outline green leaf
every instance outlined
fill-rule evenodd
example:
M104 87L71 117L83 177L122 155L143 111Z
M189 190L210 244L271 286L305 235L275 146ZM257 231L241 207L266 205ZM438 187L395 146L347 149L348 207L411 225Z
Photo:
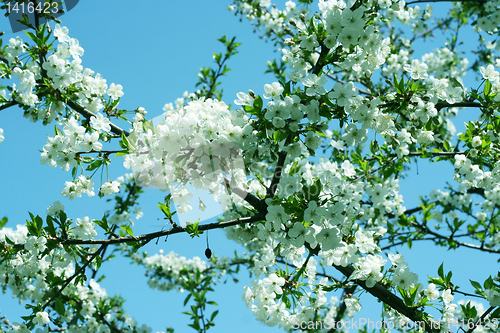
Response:
M484 289L493 289L494 285L493 279L492 279L490 275L485 281L483 285L484 285Z
M31 218L31 222L30 220L27 220L27 228L30 234L35 236L40 237L41 225L43 222L39 216L35 217L32 213L29 213ZM41 224L40 225L38 220L39 218L41 222Z
M102 220L94 220L94 222L104 230L106 231L106 233L110 232L110 228L111 229L108 224L106 216L104 216Z
M94 265L94 269L97 271L101 267L102 261L102 260L101 256L98 255L95 259Z
M135 241L137 242L133 242L130 244L132 248L133 253L136 253L141 247L145 245L145 242L139 241Z
M170 208L170 202L167 203L169 204L163 204L165 203L158 202L159 205L156 206L165 214L166 218L170 218L172 216ZM170 194L169 195L170 197Z
M197 237L203 233L203 231L199 231L198 229L198 225L200 220L199 218L196 222L192 223L187 222L186 227L186 231L192 238Z
M451 152L451 146L449 142L450 141L444 140L443 142L443 146L445 149L445 150L449 152L450 150Z
M126 232L129 236L134 237L132 229L130 226L131 225L124 225L119 227L121 228L121 229Z
M42 230L43 225L43 221L41 217L37 215L35 219L36 225L38 231Z
M0 228L3 228L6 224L8 222L8 218L7 217L3 217L0 221Z
M184 305L185 307L191 297L192 296L191 292L190 294L188 294L184 301Z
M61 129L58 128L56 124L54 127L54 129L55 135L64 136L64 134Z
M32 33L28 31L24 31L33 41L37 42L38 38Z
M99 160L96 160L90 164L88 166L86 169L88 171L92 171L98 168L103 164L103 160L97 159Z
M490 95L491 89L492 86L490 81L488 80L486 80L484 90L484 96L486 97Z
M143 123L143 128L146 133L149 129L150 130L154 133L155 129L153 123L150 121L144 120Z
M132 148L132 146L128 140L123 131L121 134L120 148L127 149Z
M11 245L15 245L16 243L10 239L7 235L3 236L5 237L6 244L7 243Z
M58 314L62 316L64 315L66 310L65 307L65 306L61 299L59 297L55 299L55 306L54 308Z
M263 101L261 97L260 96L256 96L255 100L254 98L254 102L253 104L254 108L258 110L259 111L261 111L263 106Z
M211 316L210 321L213 321L219 312L219 310L217 310L213 312Z
M56 237L56 231L53 223L53 219L51 216L47 216L46 220L47 224L47 227L44 228L49 235L53 237Z
M129 154L129 150L122 150L124 151L120 151L116 153L115 157L118 157L123 155L127 155Z
M483 290L482 286L477 282L472 280L469 280L471 284L475 289L476 287L476 290L481 291Z
M321 182L318 178L312 185L305 188L303 192L306 196L306 200L311 201L316 201L319 197L320 194L322 190L322 186Z
M445 263L443 263L439 266L438 271L438 276L442 278L441 279L445 280L443 269L443 264Z

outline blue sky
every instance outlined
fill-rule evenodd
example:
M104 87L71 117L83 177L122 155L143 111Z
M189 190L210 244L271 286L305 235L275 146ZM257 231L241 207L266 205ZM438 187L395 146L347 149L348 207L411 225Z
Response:
M224 101L232 104L237 92L252 90L259 94L263 93L263 84L275 81L271 74L264 75L266 61L279 57L272 45L261 40L247 21L241 22L227 10L228 1L195 1L189 2L154 0L142 1L107 1L83 0L71 11L60 18L69 29L70 37L77 38L85 51L82 65L99 73L110 83L122 84L125 95L121 98L120 107L133 110L140 106L146 109L150 118L160 115L165 103L173 102L186 91L194 92L199 68L213 66L212 52L223 52L223 45L216 40L224 34L228 37L236 36L236 41L242 43L238 54L231 59L228 65L233 70L223 79ZM4 129L5 141L0 144L0 168L2 190L0 194L0 216L9 216L9 227L24 223L30 212L43 216L47 207L56 199L64 203L69 217L74 219L85 216L100 218L103 211L113 208L110 204L96 198L75 198L72 202L61 197L60 191L71 174L39 164L40 156L39 151L45 142L47 133L53 136L53 126L43 127L40 123L34 124L23 118L21 110L13 108L0 111L0 127ZM116 259L101 269L107 277L102 284L109 294L122 294L126 300L125 308L140 324L145 323L160 332L167 326L174 327L177 332L187 332L188 316L181 314L185 294L152 291L147 285L143 269L130 265L127 259ZM468 286L468 279L483 281L487 276L477 268L477 256L481 256L480 267L498 267L493 256L460 249L452 252L427 250L430 244L415 242L411 252L401 248L412 270L420 275L420 282L426 283L426 275L436 275L438 265L445 259L445 269L453 269L459 286ZM279 328L270 328L257 322L241 300L243 286L249 283L248 274L242 271L238 285L231 282L218 286L209 299L219 302L221 311L211 332L256 332L277 332ZM443 188L446 180L450 180L454 169L443 163L429 165L420 161L418 176L413 165L408 178L400 183L407 208L415 207L419 195L429 193L433 187ZM146 190L141 199L144 215L133 228L135 234L158 231L163 225L162 214L155 206L158 201L162 201L164 194L156 190ZM164 242L149 244L146 248L152 255L162 248L165 252L175 251L189 258L195 256L204 257L205 238L191 239L186 235L174 235ZM238 247L226 239L223 230L216 230L209 233L212 252L218 255L231 255ZM0 296L0 315L6 315L13 323L29 312L11 300L9 294ZM363 317L378 320L381 308L372 300L361 313ZM16 36L10 32L8 18L0 18L0 31L5 31L4 41ZM110 179L124 172L120 161L116 161L111 169Z

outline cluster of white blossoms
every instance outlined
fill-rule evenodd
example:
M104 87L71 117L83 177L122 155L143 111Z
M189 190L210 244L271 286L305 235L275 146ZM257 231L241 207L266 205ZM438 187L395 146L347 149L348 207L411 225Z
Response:
M61 245L46 253L47 238L29 235L26 225L18 225L16 229L5 227L0 229L0 242L7 243L6 239L17 244L24 244L24 250L18 251L11 257L0 261L0 284L9 288L15 296L21 300L30 300L41 305L47 301L46 295L54 288L48 284L48 275L55 276L61 279L67 279L74 275L75 271L74 262L78 261L79 255L73 252L68 252L66 247ZM108 296L106 292L95 280L91 279L87 285L71 283L63 290L62 294L70 299L63 312L46 310L35 314L34 323L40 327L56 319L62 324L67 323L67 332L79 332L83 330L95 332L109 332L110 328L103 324L98 313L100 307L113 304L112 298ZM68 232L68 238L87 239L96 238L95 224L87 217L76 219L75 223L71 223ZM152 329L144 325L139 327L134 319L127 315L126 324L131 331L135 329L139 332L150 333ZM65 208L57 201L47 209L48 216L55 216ZM24 324L12 323L12 327L9 333L20 332L30 332ZM76 325L73 319L77 307L82 317ZM48 332L48 325L43 329L38 328L36 332ZM104 316L110 320L113 311ZM97 247L93 246L91 250L96 251Z
M472 160L463 155L455 155L455 168L458 173L454 176L454 180L468 188L481 188L489 191L493 191L497 190L500 179L500 166L496 166L493 170L487 171L483 171L479 165L473 164Z
M175 108L167 105L162 120L152 125L144 119L145 109L137 108L130 134L123 143L128 149L123 165L131 170L138 184L170 191L178 212L188 212L191 197L187 184L211 192L222 204L228 218L247 216L250 208L243 200L246 192L264 198L272 176L261 177L276 161L270 154L286 152L283 171L272 196L265 199L265 221L227 228L228 236L255 252L251 273L258 278L245 288L243 299L259 320L270 326L279 324L289 330L296 323L312 320L327 303L323 287L329 286L326 278L318 278L317 267L353 267L349 280L361 280L369 289L386 277L391 287L407 290L418 284L418 276L409 269L402 256L389 254L392 265L389 269L377 243L387 232L389 219L405 213L397 176L390 175L379 181L362 178L372 171L357 169L351 147L362 147L371 133L379 134L398 159L409 155L411 146L443 142L449 134L436 133L421 126L434 118L441 124L452 111L438 112L437 104L443 101L451 104L463 101L465 91L459 82L468 64L466 59L457 59L447 47L424 56L422 60L410 59L407 50L391 50L390 41L372 24L397 20L411 26L415 33L423 30L432 10L430 6L422 12L418 6L408 7L402 1L379 0L378 4L387 15L362 5L353 10L354 0L319 1L319 14L311 18L309 9L299 11L292 1L286 2L286 10L268 9L271 1L261 0L258 8L242 1L238 9L251 20L256 19L269 32L278 33L291 23L298 38L286 40L282 58L289 66L288 78L295 84L303 84L303 91L283 96L286 88L277 82L265 85L263 98L268 100L258 121L241 110L230 110L224 102L211 99L177 99ZM111 123L100 111L106 103L105 94L114 102L123 96L122 87L113 83L108 87L104 78L81 66L83 51L77 40L69 38L67 28L56 25L54 33L60 43L40 69L34 60L24 65L18 56L26 50L21 38L11 39L5 50L8 61L14 66L10 74L20 81L9 96L29 108L28 117L48 123L57 118L64 108L63 102L44 103L32 92L43 70L53 82L53 88L64 94L70 86L77 90L73 99L94 114L85 128L77 115L72 113L57 124L63 128L47 140L41 155L41 163L67 170L81 165L83 153L99 153L110 135ZM74 274L77 255L60 246L46 254L47 238L29 235L25 226L16 231L6 228L0 229L0 241L10 240L25 247L12 258L0 263L0 284L6 283L19 298L40 301L49 287L43 278L49 273L64 279ZM472 159L485 147L486 133L479 133L472 138L468 154L455 155L456 181L466 186L484 189L487 198L476 218L483 219L500 203L500 167L484 172ZM208 266L199 258L187 259L172 252L166 255L161 252L142 260L151 275L148 286L161 290L180 288L187 281L186 272L204 274ZM368 77L380 68L386 77L404 71L406 76L427 85L428 89L415 91L401 117L391 114L387 105L399 103L393 93L375 97L355 85L354 79ZM76 295L81 302L87 331L107 331L95 318L99 304L110 302L105 292L94 280L87 287L72 284L64 290L63 296ZM452 323L457 306L449 289L440 294L433 283L426 288L420 286L419 295L431 301L441 297L443 307L442 328ZM61 195L71 198L95 194L93 180L82 175L67 183ZM341 111L345 125L333 140L331 132L322 140L327 127L322 106L332 104ZM97 236L94 220L77 218L66 233L69 238L92 239ZM327 90L327 71L313 71L320 61L335 53L333 65L341 69L347 82L340 81ZM341 163L322 158L313 163L307 160L310 151L316 151L328 139L334 148L346 152ZM484 79L492 83L492 93L500 92L500 74L490 65L480 69ZM452 198L444 192L433 193L441 202L464 206L471 200L466 191ZM283 297L296 282L310 289L290 307ZM285 258L298 269L287 277L276 269L278 258ZM100 188L100 194L109 195L119 191L121 181L107 181ZM251 92L238 94L237 105L252 107L257 97ZM50 321L47 312L37 312L33 321L41 327ZM266 140L259 140L254 125L266 121ZM128 220L131 213L123 212L108 219L113 225ZM491 304L500 304L500 293L488 289L486 295ZM65 208L56 203L46 211L52 217ZM403 322L408 319L387 310L385 317ZM356 298L348 298L345 303L359 311L360 305ZM59 318L61 322L69 322L73 313L68 309ZM296 141L268 139L284 133ZM137 328L134 319L126 322L138 331L150 331L148 327ZM246 168L254 169L256 179L247 180ZM440 212L436 209L432 214L439 223ZM491 133L489 140L497 143L498 137ZM230 187L232 195L223 190Z
M3 97L14 97L17 102L30 107L26 114L32 121L43 120L46 125L58 117L65 106L60 102L52 102L47 104L36 95L33 90L37 80L41 78L41 70L45 71L48 77L52 79L54 88L64 93L70 85L78 89L77 96L83 106L92 112L96 112L103 108L102 99L106 93L114 100L122 96L121 86L113 84L108 88L105 80L98 74L94 76L94 71L82 67L80 58L84 51L79 45L78 40L69 37L67 28L56 25L53 33L59 42L56 49L47 56L47 62L43 62L42 69L34 60L25 64L20 60L21 56L27 49L21 37L11 38L6 48L5 53L9 62L13 67L12 71L6 74L18 78L20 82L19 86L13 85L13 91ZM69 61L72 56L73 60Z
M48 163L52 168L59 164L63 170L67 171L72 167L76 167L79 161L76 154L82 150L85 152L98 152L102 150L102 143L100 142L100 134L98 130L91 133L86 132L85 127L81 126L75 118L71 117L66 121L62 122L63 128L63 132L53 137L49 137L43 148L41 155L41 164ZM110 121L99 113L95 116L91 117L91 122L94 127L110 132Z
M458 54L446 47L442 47L444 48L434 50L433 52L425 54L422 58L422 60L428 67L428 71L433 73L436 78L455 78L460 81L465 74L469 66L469 62L467 58L460 58Z
M164 191L170 189L177 211L185 212L191 209L187 200L193 196L184 185L189 183L197 189L210 190L216 200L222 194L224 187L244 189L242 182L246 181L245 170L240 147L246 147L242 136L251 134L253 129L247 117L240 111L230 111L225 103L215 100L192 100L185 107L165 112L163 122L157 125L154 130L149 129L145 133L139 124L134 123L134 130L131 134L132 143L131 153L125 156L124 167L132 170L139 184L145 185L153 185Z
M476 32L480 32L483 30L491 34L498 31L497 30L500 23L500 12L499 14L500 7L500 3L495 0L491 1L486 1L483 8L486 12L486 15L483 15L477 19L475 26L474 24L474 29Z
M283 205L278 202L268 199L266 222L254 228L234 227L227 230L228 237L242 243L250 248L258 248L252 273L258 277L265 273L265 278L252 282L251 287L245 287L243 299L252 310L258 319L272 326L277 324L289 327L296 322L312 320L312 314L305 310L309 305L309 297L299 301L299 305L289 310L280 299L285 279L277 277L273 269L278 254L293 262L296 267L300 267L307 262L305 272L311 291L310 297L315 299L318 307L326 303L319 287L320 281L316 280L316 268L321 263L326 267L334 265L341 266L354 265L355 271L349 279L364 280L368 286L372 286L384 276L384 267L386 260L376 254L379 250L374 238L383 236L386 231L383 227L378 226L370 230L357 229L348 217L358 215L369 215L372 211L360 202L364 191L368 192L378 208L388 213L400 214L404 210L397 180L390 181L386 186L374 185L366 185L361 181L354 182L350 179L353 166L346 160L340 166L325 159L313 165L301 157L285 161L286 167L276 189L276 196L285 198L297 195L307 197L318 196L318 200L310 200L304 210L303 221L292 221L291 216L285 212ZM407 287L416 283L415 275L403 268L394 277L394 283L403 287ZM306 244L313 249L317 248L320 263L313 258L305 259ZM307 192L317 179L322 183L321 193ZM347 243L341 239L352 235L355 241ZM318 204L326 199L327 203L324 207ZM292 176L290 173L291 164L295 168ZM277 254L274 249L281 249ZM351 235L353 229L358 231Z
M5 242L6 237L17 244L24 244L25 250L17 252L15 256L0 262L0 284L8 287L16 297L22 300L29 300L43 304L47 300L46 295L52 288L47 284L46 278L49 273L62 279L67 279L75 273L74 262L78 260L78 254L67 252L63 246L58 247L42 257L42 253L46 247L46 237L27 236L28 232L26 226L18 225L16 230L9 228L0 228L0 241ZM94 332L110 332L110 328L103 324L99 317L99 307L112 304L112 300L93 278L87 285L70 283L63 291L64 295L75 301L67 304L63 313L56 314L52 313L50 320L48 311L37 312L33 321L38 326L49 324L51 320L56 318L61 323L67 323L67 332L80 332L84 329ZM77 219L76 226L69 230L72 237L87 238L82 233L87 233L94 229L93 224L87 218ZM131 331L135 328L138 332L149 333L152 329L144 325L138 327L137 322L127 315L126 323ZM12 323L11 329L7 333L21 332L30 333L25 324ZM71 323L75 312L77 306L82 317L79 324ZM38 328L36 332L48 332L48 325L43 329ZM111 319L111 312L104 316Z
M286 22L291 19L296 19L298 20L301 14L307 17L309 16L310 12L304 5L299 9L294 1L287 1L285 4L285 9L280 10L273 5L270 9L271 4L271 0L260 0L259 3L258 8L244 1L237 3L237 5L231 5L227 8L231 11L237 10L243 14L250 21L256 20L255 25L264 27L266 29L266 33L274 32L275 33L280 33L284 30Z
M13 97L18 103L30 107L24 114L34 122L42 120L45 125L58 118L65 107L61 101L49 101L39 100L34 91L36 80L41 79L41 70L45 71L47 75L53 82L53 88L64 94L69 86L76 88L75 99L88 110L96 114L90 117L89 129L79 124L80 116L76 113L58 123L64 130L57 129L56 136L48 138L41 154L41 163L55 168L58 164L65 171L80 164L82 159L80 152L99 152L103 149L101 141L107 141L111 128L110 120L98 111L103 108L104 99L106 92L113 101L119 99L123 94L121 85L112 84L108 87L105 80L98 74L94 75L94 71L81 67L81 57L84 51L79 45L78 40L69 37L67 28L56 25L53 32L58 41L57 48L47 55L47 62L43 62L42 69L38 66L36 61L30 61L25 64L20 60L26 51L26 46L20 37L11 39L5 50L6 56L13 69L5 74L15 76L20 82L19 86L14 85L13 91L8 96L6 90L2 90L3 102ZM71 198L78 197L83 193L94 195L92 181L82 175L72 182L67 182L62 194ZM118 192L118 181L108 181L101 186L101 193L107 195Z
M207 267L206 262L197 257L193 257L192 259L188 259L173 252L173 251L165 255L161 249L159 253L148 257L144 259L144 267L149 271L148 275L150 276L148 282L150 288L165 291L175 289L182 290L182 285L183 281L187 281L185 274L193 274L198 273L203 274Z
M460 83L468 63L466 59L455 59L449 64L449 49L436 50L434 59L428 54L420 60L410 60L406 49L390 55L387 42L373 26L364 27L371 10L362 6L353 11L344 1L320 1L321 22L329 35L322 43L331 51L342 45L346 48L354 44L354 52L335 63L352 75L370 74L387 62L382 71L386 75L406 71L411 78L428 85L429 89L415 92L408 107L408 119L397 120L382 108L382 98L362 97L352 82L337 82L330 91L325 88L327 81L325 75L319 76L311 72L321 53L319 38L311 27L305 27L310 18L306 16L301 20L292 20L300 35L298 41L290 39L285 42L289 49L283 49L283 59L291 68L287 75L294 83L303 83L306 98L302 99L297 95L283 96L284 88L277 82L265 86L264 98L268 99L264 116L277 131L285 129L300 133L304 140L280 146L280 150L288 152L283 174L276 188L275 200L267 199L266 222L253 227L233 227L227 230L228 236L252 250L258 249L252 273L267 276L245 288L243 299L260 320L271 326L278 324L288 327L306 306L304 302L289 310L280 299L284 287L291 282L277 276L274 269L278 255L292 261L298 268L306 262L306 242L308 247L319 250L319 258L324 266L352 266L356 269L349 278L364 280L369 288L384 277L389 277L394 285L406 289L416 285L419 277L403 263L396 264L390 274L384 267L387 261L380 255L375 240L386 233L384 226L389 215L400 216L405 210L397 179L388 179L385 184L377 183L372 184L351 180L358 173L348 159L340 165L320 159L319 163L311 164L304 159L306 148L317 149L323 140L313 132L300 132L305 126L321 122L320 101L325 95L342 108L351 121L331 145L340 150L366 142L370 130L380 133L399 158L409 155L411 146L418 144L424 146L450 139L454 132L454 126L446 120L457 110L438 110L436 104L442 101L452 104L464 101L465 92ZM390 1L380 1L380 7L387 9L389 20L398 19L405 24L429 19L433 10L429 5L422 13L418 7L408 8L401 3L394 4ZM280 200L294 196L305 197L307 205L302 207L303 215L297 220ZM443 294L443 322L450 322L455 306L451 305L450 290ZM431 130L416 130L435 117L441 125L444 121L447 133L435 133ZM311 258L306 265L308 285L319 286L315 276L317 261ZM419 296L432 301L440 297L435 285L431 284L425 289L421 288ZM253 105L254 98L251 94L239 93L236 105ZM306 197L316 179L322 183L321 191L314 200ZM364 230L353 224L348 216L359 216L360 221L377 227ZM368 194L372 204L360 204L364 193ZM422 23L417 22L412 25L415 32L422 31ZM397 130L396 121L406 123L407 127ZM240 215L234 212L225 214L227 218L234 218ZM409 320L393 313L394 320ZM389 93L384 101L395 100ZM317 288L308 296L315 295ZM443 69L443 63L447 64L447 69ZM312 319L305 316L300 320Z

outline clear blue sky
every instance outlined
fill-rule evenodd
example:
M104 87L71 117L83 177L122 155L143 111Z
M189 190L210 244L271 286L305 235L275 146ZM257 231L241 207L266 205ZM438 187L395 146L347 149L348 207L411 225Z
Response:
M70 37L77 38L85 51L82 65L102 74L108 83L123 84L125 94L120 103L122 108L133 110L140 106L146 109L150 118L160 115L164 104L175 101L185 91L194 92L199 68L213 65L212 52L223 52L222 44L216 40L224 34L242 43L239 52L227 65L234 70L222 79L223 98L228 104L233 102L237 92L251 89L258 93L263 93L263 85L274 81L273 76L262 74L266 69L266 61L281 56L275 53L271 44L259 39L248 22L241 22L227 10L228 1L153 1L83 0L70 12L61 17L63 24L68 27ZM24 223L30 212L44 216L46 208L56 200L63 202L70 218L84 217L101 218L103 211L113 207L99 198L76 198L71 202L61 197L60 191L71 174L39 164L40 156L39 151L45 142L47 133L53 136L53 126L43 127L40 123L34 124L23 118L21 109L11 108L0 112L0 127L4 129L5 141L0 144L0 171L1 177L0 216L9 216L9 227ZM187 316L182 314L182 302L186 294L169 293L153 291L147 285L143 270L129 264L126 259L116 259L108 266L104 264L102 271L107 277L102 284L109 294L122 294L126 300L125 308L140 324L145 323L152 327L154 332L164 330L166 326L174 327L177 332L189 332ZM466 287L468 279L482 281L488 276L478 270L477 256L481 256L480 267L497 267L495 257L461 249L453 252L426 250L430 244L415 242L413 252L403 251L411 269L418 274L421 282L426 283L426 275L436 275L437 267L445 259L445 269L453 269L459 285ZM238 284L229 282L216 288L216 292L208 298L220 304L220 312L212 332L278 332L278 327L270 328L257 322L241 300L243 286L249 283L248 274L243 270ZM419 195L428 194L433 187L442 188L454 171L449 165L419 163L419 174L412 168L410 179L400 182L407 208L415 207ZM135 234L157 231L163 226L162 214L155 206L165 195L159 191L147 189L141 200L145 215L134 227ZM170 236L168 242L147 245L147 249L152 255L162 248L166 252L175 251L187 257L204 256L205 238L191 240L187 235ZM236 247L226 239L224 231L210 231L211 250L218 255L231 255ZM19 316L29 314L22 306L17 306L8 295L0 295L0 315L5 315L13 322L20 320ZM363 317L378 320L381 309L373 301L363 311ZM5 30L4 41L15 36L10 32L7 18L0 18L0 31ZM112 167L111 179L124 171L119 160ZM443 177L446 171L448 178Z

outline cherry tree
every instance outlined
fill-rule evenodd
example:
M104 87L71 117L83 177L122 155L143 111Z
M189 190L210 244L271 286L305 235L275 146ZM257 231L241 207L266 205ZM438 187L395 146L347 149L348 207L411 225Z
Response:
M450 4L444 18L434 16L431 1L355 0L288 1L281 7L266 0L256 1L235 0L228 10L254 25L279 52L276 59L267 63L276 80L265 85L260 96L242 80L238 96L223 96L219 85L240 45L235 38L220 37L226 51L214 55L215 67L200 70L198 85L174 102L165 104L163 115L152 120L141 106L130 112L120 107L123 87L84 67L84 49L59 19L36 9L39 2L30 0L35 16L22 16L27 35L2 42L0 50L0 76L7 83L0 92L0 110L18 106L31 121L54 128L45 143L40 143L40 163L67 172L68 181L60 185L62 197L77 201L83 196L114 200L114 210L97 216L68 216L57 197L46 212L29 212L28 222L13 229L5 216L0 222L0 284L26 303L27 315L12 323L5 317L0 329L5 332L151 332L150 326L137 322L124 311L121 296L109 297L100 284L100 268L120 254L146 270L151 289L186 291L186 312L195 331L205 332L216 324L218 311L208 292L225 276L237 277L242 269L251 273L252 283L241 288L242 300L258 321L287 331L344 332L362 306L361 295L381 301L382 313L376 324L353 327L360 330L435 332L497 332L500 315L500 274L490 267L484 268L484 279L460 287L453 283L453 275L442 265L434 268L435 276L420 276L397 250L418 241L452 250L463 246L480 254L500 254L499 219L500 189L499 144L500 62L496 40L500 21L499 1L461 1ZM217 256L207 244L206 259L188 259L173 252L150 254L142 250L147 243L184 233L196 238L213 229L225 229L227 237L247 249L231 257ZM448 188L420 194L420 205L407 208L398 183L414 160L447 163L455 167ZM164 216L168 226L148 234L135 234L131 214L140 215L139 199L144 188L153 187L165 192L164 200L154 204ZM224 212L219 222L180 224L177 217L193 209L191 200L199 195L196 190L209 192ZM429 40L439 30L449 37L443 45L418 58L414 56L416 43ZM473 61L465 58L458 34L465 28L476 34L478 42ZM476 108L481 117L466 123L464 133L456 133L453 119L462 108ZM122 176L110 180L106 170L123 165L128 171ZM465 86L466 74L478 79L476 86ZM0 142L9 139L0 128ZM208 204L198 197L200 211Z

